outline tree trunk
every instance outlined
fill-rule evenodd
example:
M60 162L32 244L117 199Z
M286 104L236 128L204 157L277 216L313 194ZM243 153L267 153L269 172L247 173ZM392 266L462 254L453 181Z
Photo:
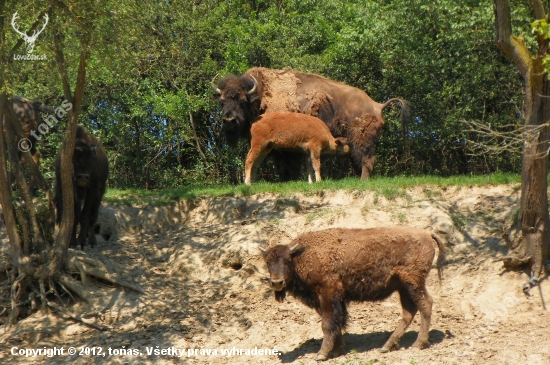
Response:
M527 137L524 143L522 159L522 178L521 203L518 218L511 230L505 235L510 253L504 260L505 266L515 267L527 264L530 268L531 274L539 278L544 276L544 263L549 257L550 238L549 233L550 222L548 210L547 182L548 168L548 142L549 132L547 127L540 129ZM494 0L495 4L496 38L497 46L513 61L525 80L525 107L524 116L526 128L535 130L550 120L550 82L545 74L542 61L548 52L548 40L541 35L537 36L538 50L536 55L532 56L521 38L512 35L510 4L508 0ZM546 15L544 8L540 0L532 0L531 3L536 19L545 19ZM514 229L522 233L517 235L510 234Z
M84 95L86 70L87 62L89 55L90 34L86 34L81 37L81 51L74 94L74 96L71 91L63 49L61 38L61 30L57 27L57 23L54 22L54 46L57 64L61 77L64 95L66 99L72 103L72 109L69 111L67 128L61 149L61 179L63 206L59 228L59 232L54 247L54 252L49 270L51 277L59 272L66 263L67 259L68 250L70 243L74 220L74 198L72 168L72 158L75 147L77 122Z

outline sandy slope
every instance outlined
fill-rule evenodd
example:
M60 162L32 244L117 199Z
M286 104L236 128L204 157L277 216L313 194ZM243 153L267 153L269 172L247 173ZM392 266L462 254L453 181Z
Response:
M374 193L327 192L321 195L280 198L267 194L246 197L203 199L160 208L111 206L106 211L116 216L118 232L108 241L98 238L99 247L86 252L97 258L114 262L135 282L145 289L144 295L100 283L95 307L80 305L71 309L93 321L111 326L111 330L102 332L54 315L35 315L11 329L0 328L0 363L155 364L207 363L212 364L310 364L320 346L322 335L318 314L290 297L285 304L276 303L264 279L268 276L256 246L283 243L304 232L330 227L365 227L407 225L430 229L445 239L449 254L443 282L439 287L435 270L430 275L428 288L435 301L430 335L431 347L425 350L409 349L416 337L420 320L416 318L401 342L402 348L384 355L377 352L399 322L401 311L397 295L379 303L355 303L350 306L350 320L344 339L346 343L345 354L326 363L426 364L550 364L550 314L542 308L543 300L550 308L550 281L546 280L526 297L520 287L528 280L524 273L506 272L496 260L506 252L499 232L504 221L517 207L519 194L514 186L435 189L415 187L391 201ZM11 355L11 350L49 348L64 347L64 355L29 358ZM68 347L96 347L96 356L67 356ZM254 348L275 350L279 355L253 353ZM183 357L173 356L173 350L183 350ZM130 350L133 354L119 355Z

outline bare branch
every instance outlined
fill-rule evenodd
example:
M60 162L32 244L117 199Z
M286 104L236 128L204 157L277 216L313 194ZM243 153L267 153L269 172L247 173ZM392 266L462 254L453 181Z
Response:
M505 125L496 130L490 125L485 124L473 121L461 121L469 128L464 132L471 133L479 138L476 140L467 140L468 144L473 147L476 152L471 153L470 155L478 156L488 154L499 154L504 152L521 154L525 152L526 146L537 145L541 145L547 142L538 142L541 134L545 132L550 125L550 121L544 124L538 125ZM542 158L549 155L549 151L547 147L546 149L533 155L534 158Z

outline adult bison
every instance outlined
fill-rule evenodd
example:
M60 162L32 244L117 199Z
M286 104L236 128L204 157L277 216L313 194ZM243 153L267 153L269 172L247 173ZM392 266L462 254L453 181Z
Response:
M318 117L326 123L335 137L346 137L350 143L352 159L357 168L361 170L361 178L366 179L370 177L375 161L375 145L385 122L382 113L387 106L398 103L401 107L401 118L404 125L409 117L409 109L408 102L398 98L391 99L382 104L374 101L362 90L313 74L305 73L290 69L276 70L258 67L250 69L240 77L229 75L219 81L217 86L212 79L212 85L222 106L223 129L229 144L235 146L239 138L250 138L251 123L261 114L268 112L286 111L303 113Z
M98 211L101 201L106 189L106 181L108 177L108 162L106 154L101 142L82 127L77 125L75 147L72 162L72 172L74 196L74 220L70 245L75 246L78 242L82 250L86 242L93 247L96 243L94 228L98 215ZM55 172L56 180L54 200L57 212L57 223L61 223L61 215L63 208L63 199L61 179L61 153L57 154L55 162ZM76 234L78 224L81 226L77 242Z
M344 347L341 331L346 326L347 314L347 304L351 301L375 301L385 299L395 291L399 292L402 308L402 319L397 328L384 345L380 352L387 352L396 346L418 310L421 315L421 327L417 340L412 346L422 348L428 344L428 333L431 319L432 299L426 288L426 279L431 268L435 253L434 240L439 248L439 256L437 262L440 280L442 267L444 260L444 247L438 237L422 229L407 227L359 229L331 229L303 234L288 245L280 245L267 249L261 248L270 274L270 282L275 292L275 298L279 301L283 301L287 291L308 306L315 309L322 316L322 328L324 336L321 348L315 360L325 360L332 351L339 352Z

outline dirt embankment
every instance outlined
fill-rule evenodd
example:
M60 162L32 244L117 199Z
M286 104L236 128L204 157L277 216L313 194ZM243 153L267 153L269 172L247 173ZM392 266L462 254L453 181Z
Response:
M366 227L407 225L429 229L444 239L449 252L442 285L438 284L435 269L430 276L427 287L435 300L430 335L431 346L423 350L409 348L418 334L419 318L415 318L401 342L401 349L385 354L377 352L400 321L401 309L397 295L378 303L354 303L349 307L350 318L345 337L345 354L327 363L390 364L550 364L550 315L542 306L550 307L550 282L546 280L526 296L520 288L529 279L525 274L505 271L497 260L506 253L500 230L518 206L519 193L515 186L464 188L416 188L386 196L373 192L327 192L321 195L282 198L267 194L246 197L204 198L167 207L142 207L110 206L103 210L102 236L98 236L98 247L85 253L109 264L144 290L144 294L98 282L88 302L72 307L72 311L91 321L110 326L108 331L100 331L55 315L36 315L21 321L18 326L8 329L0 327L0 363L155 364L207 363L212 364L313 364L322 339L320 320L316 313L290 297L284 304L276 303L265 281L268 274L257 246L286 243L303 232L332 227ZM29 357L13 355L12 350L69 347L101 348L102 354L75 356ZM0 239L5 239L5 229L0 226ZM278 354L264 353L275 349Z

